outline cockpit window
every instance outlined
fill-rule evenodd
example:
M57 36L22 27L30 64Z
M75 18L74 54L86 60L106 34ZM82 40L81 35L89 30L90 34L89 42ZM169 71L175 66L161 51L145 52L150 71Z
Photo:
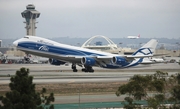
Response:
M30 38L26 36L23 38L25 38L29 39Z

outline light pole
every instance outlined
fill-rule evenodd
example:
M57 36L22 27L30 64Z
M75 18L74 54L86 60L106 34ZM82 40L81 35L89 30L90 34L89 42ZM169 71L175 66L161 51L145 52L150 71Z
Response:
M79 106L79 109L80 109L80 89L78 89L79 95L79 104L78 102Z
M80 43L76 43L78 44L76 45L80 47Z
M177 48L179 56L180 58L180 51L179 46L180 48L180 43L178 42L176 42L177 46Z
M139 43L139 49L141 47L142 43Z
M119 45L121 48L122 43L120 41Z

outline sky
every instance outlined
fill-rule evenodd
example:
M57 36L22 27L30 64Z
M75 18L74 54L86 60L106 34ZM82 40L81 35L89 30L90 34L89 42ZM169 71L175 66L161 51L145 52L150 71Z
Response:
M40 17L37 20L37 24L36 35L42 37L46 38L65 37L89 38L96 35L101 35L106 36L110 38L124 38L130 35L136 35L140 34L142 38L180 38L180 0L0 0L0 39L17 39L25 36L26 32L24 23L25 19L21 17L21 12L23 12L28 4L35 4L35 9L41 13Z

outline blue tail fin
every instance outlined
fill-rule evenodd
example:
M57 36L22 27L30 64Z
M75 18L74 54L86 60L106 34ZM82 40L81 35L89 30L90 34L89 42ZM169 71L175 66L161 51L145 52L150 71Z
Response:
M152 55L154 54L156 47L158 43L158 41L154 39L151 39L149 42L142 46L142 47L132 54L134 56L139 56Z

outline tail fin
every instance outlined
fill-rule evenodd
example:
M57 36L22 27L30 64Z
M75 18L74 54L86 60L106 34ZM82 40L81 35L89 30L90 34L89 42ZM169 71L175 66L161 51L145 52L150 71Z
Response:
M139 33L138 38L140 38L140 34Z
M158 41L154 39L151 39L149 42L142 46L142 47L132 54L133 56L142 57L140 56L144 57L148 57L153 56L154 53L157 45L158 43Z

